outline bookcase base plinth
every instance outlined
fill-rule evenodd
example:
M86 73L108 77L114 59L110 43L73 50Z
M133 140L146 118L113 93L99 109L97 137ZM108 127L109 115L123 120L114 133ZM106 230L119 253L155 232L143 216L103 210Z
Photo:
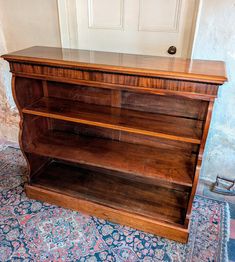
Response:
M183 243L187 243L189 233L187 229L156 220L154 220L127 212L118 210L80 198L67 195L50 190L27 184L25 184L25 189L27 197L37 200L45 202L67 208L84 213L90 215L94 215L99 218L108 220L112 222L126 225L134 228L140 230L147 232L170 239Z

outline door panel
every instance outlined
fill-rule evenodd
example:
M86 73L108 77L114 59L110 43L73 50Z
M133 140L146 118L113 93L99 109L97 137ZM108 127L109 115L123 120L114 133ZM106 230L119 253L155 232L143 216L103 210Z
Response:
M123 29L123 16L124 0L101 0L103 1L97 0L88 0L88 19L89 29ZM104 5L106 10L108 10L108 12L104 13Z
M174 33L178 32L179 27L179 23L181 11L181 0L140 0L139 13L139 30L144 31L161 32L161 31L169 33L170 32L174 32Z
M111 0L77 0L77 20L78 44L78 48L105 51L155 55L170 56L167 51L170 46L176 46L178 52L172 56L182 57L187 57L190 53L192 36L191 33L194 23L194 14L197 0Z

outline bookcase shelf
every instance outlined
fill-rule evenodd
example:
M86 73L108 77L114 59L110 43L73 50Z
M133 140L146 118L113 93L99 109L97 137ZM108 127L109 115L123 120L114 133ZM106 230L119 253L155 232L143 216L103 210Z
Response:
M184 217L186 212L188 197L184 192L165 188L160 186L148 185L127 179L96 172L55 161L50 163L46 169L32 178L32 185L52 190L61 194L65 194L82 199L107 206L111 208L141 215L144 213L144 216L148 218L166 221L173 224L184 224Z
M154 147L104 139L103 138L85 137L64 132L54 131L50 131L39 137L26 147L26 152L72 162L116 171L127 177L128 173L131 179L131 177L138 180L156 184L164 181L178 185L192 187L193 176L196 159L195 155L187 155L186 153L178 152L177 150L161 149Z
M82 103L77 103L79 102L63 99L43 97L31 105L23 109L23 113L70 121L72 122L104 127L106 128L125 131L135 133L181 141L199 144L201 138L203 121L167 115L144 112L113 107Z
M43 47L34 47L2 56L11 64L13 96L21 117L19 137L20 147L28 165L27 181L25 185L26 195L30 198L43 201L82 212L185 243L188 239L193 200L195 195L206 141L210 124L214 101L217 95L218 87L226 81L225 67L223 62L131 55L92 51L92 57L90 51Z

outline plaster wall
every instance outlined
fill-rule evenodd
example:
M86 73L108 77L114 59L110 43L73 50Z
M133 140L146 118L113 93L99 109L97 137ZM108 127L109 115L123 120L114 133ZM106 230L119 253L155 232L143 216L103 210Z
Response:
M8 63L0 59L0 139L5 139L11 141L16 141L18 132L18 113L15 107L11 93L11 86L10 82L11 78L10 76ZM7 52L6 44L3 29L2 31L1 20L0 23L0 55Z
M0 17L2 24L4 34L7 48L8 52L14 51L35 45L54 46L61 46L58 12L57 0L22 0L0 0Z
M0 55L34 45L57 46L61 46L58 14L57 1L55 0L39 0L41 1L33 0L0 0ZM18 140L18 123L19 119L17 110L14 103L11 93L11 83L10 85L11 77L9 71L8 63L0 59L0 139L4 139L15 142Z
M219 93L215 106L213 114L212 121L203 162L201 174L201 178L213 181L215 180L216 175L218 175L235 180L235 0L202 0L201 12L198 27L193 54L193 58L201 59L222 60L226 62L228 82L221 87Z

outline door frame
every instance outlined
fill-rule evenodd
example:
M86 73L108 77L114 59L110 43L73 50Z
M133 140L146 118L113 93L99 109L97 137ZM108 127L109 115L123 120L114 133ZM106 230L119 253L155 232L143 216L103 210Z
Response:
M58 11L59 25L60 30L61 46L63 48L77 48L78 46L78 32L76 29L78 24L77 15L77 1L75 0L57 0Z
M57 0L58 12L59 23L60 31L61 44L62 48L78 48L79 38L79 34L77 28L78 23L77 10L78 5L77 0ZM194 44L198 27L200 17L202 2L204 0L190 0L193 1L193 15L189 40L188 46L185 46L186 53L188 58L191 58L193 54Z

